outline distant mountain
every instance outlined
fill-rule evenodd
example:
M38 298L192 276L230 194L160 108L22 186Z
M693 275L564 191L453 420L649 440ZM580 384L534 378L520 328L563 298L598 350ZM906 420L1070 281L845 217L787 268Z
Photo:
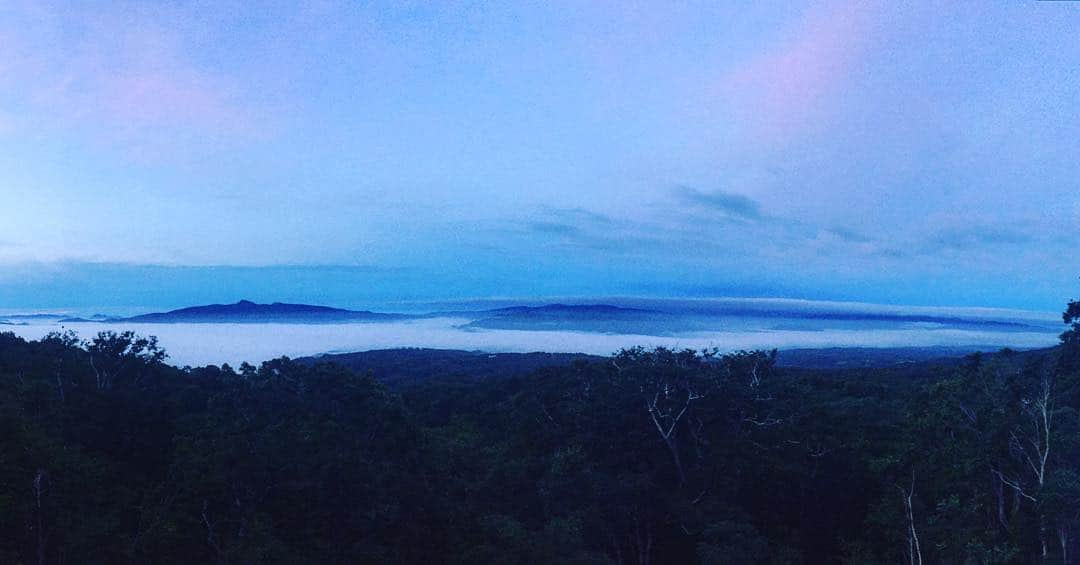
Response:
M580 305L551 304L540 306L518 306L466 313L475 320L460 327L466 329L551 330L562 330L607 333L641 333L646 330L668 333L664 326L678 321L678 316L661 311L622 307L604 304L586 304Z
M160 313L154 313L125 318L111 319L109 321L140 323L323 323L406 320L413 317L402 314L378 313L368 311L357 311L312 305L279 303L259 304L246 300L242 300L234 304L220 304L191 307Z
M979 329L998 332L1023 331L1058 331L1045 325L1013 320L1004 320L936 314L862 311L846 311L838 309L803 310L797 304L785 309L783 304L716 305L710 308L673 304L673 310L660 303L661 309L643 307L603 304L513 306L489 310L443 313L472 319L461 329L485 329L551 331L575 331L596 333L668 336L700 332L756 330L819 331L827 329L867 330L876 328L893 329L900 325L916 328L929 326L960 329Z
M67 316L62 314L42 313L36 313L32 314L18 314L0 315L0 325L13 326L25 326L32 322L42 322L58 320Z
M604 317L617 316L621 317L645 314L661 313L656 310L617 306L606 304L571 304L554 303L536 306L519 305L487 309L437 311L426 314L425 317L460 317L478 319L505 316L553 316L576 317Z
M723 344L726 335L745 335L749 332L783 332L809 343L832 344L819 338L810 338L810 332L841 332L904 331L954 330L1001 334L1000 338L981 335L971 338L975 344L1041 344L1033 335L1044 334L1056 338L1060 328L1038 319L990 318L981 312L947 311L870 311L860 305L859 310L828 304L805 304L801 302L700 302L620 300L591 303L570 299L569 303L493 304L496 308L473 310L441 311L413 315L342 309L316 305L280 303L260 304L245 300L232 304L215 304L123 318L92 319L64 318L58 323L155 323L263 323L322 324L400 321L443 318L442 322L467 332L502 330L526 332L559 332L635 336L714 338ZM1007 337L1009 333L1023 334L1022 339ZM13 324L21 321L0 316Z
M483 311L483 313L494 315L521 316L557 316L578 317L582 316L593 317L634 317L644 315L661 313L655 310L622 307L605 304L565 304L555 303L539 306L515 306Z

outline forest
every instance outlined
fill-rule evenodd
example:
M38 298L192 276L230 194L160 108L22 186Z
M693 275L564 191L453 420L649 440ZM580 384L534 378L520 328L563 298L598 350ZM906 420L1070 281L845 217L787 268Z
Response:
M387 384L368 372L325 362L268 361L258 366L173 367L156 339L118 332L85 337L57 333L35 342L0 333L0 564L171 563L408 563L784 564L1077 563L1080 540L1080 302L1071 302L1064 313L1065 331L1054 349L973 354L951 364L919 363L887 368L818 369L776 366L776 351L624 350L606 358L585 358L516 375L463 378L458 371Z

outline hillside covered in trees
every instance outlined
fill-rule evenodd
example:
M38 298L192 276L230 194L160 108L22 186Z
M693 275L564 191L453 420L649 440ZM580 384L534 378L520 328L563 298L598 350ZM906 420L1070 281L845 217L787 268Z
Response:
M1080 303L1069 304L1061 346L1051 350L972 355L957 363L924 363L885 368L815 369L777 366L775 352L706 352L636 349L502 378L461 378L468 367L387 385L369 374L328 363L279 359L256 366L174 368L154 339L105 333L84 342L69 333L31 342L0 333L0 563L746 563L1075 563L1080 540Z

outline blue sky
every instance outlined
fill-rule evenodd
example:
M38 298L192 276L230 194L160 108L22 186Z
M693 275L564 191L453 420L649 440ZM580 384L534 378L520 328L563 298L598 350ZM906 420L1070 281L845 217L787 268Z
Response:
M582 2L508 3L206 2L56 2L0 0L0 305L11 308L157 306L240 299L299 300L358 306L375 302L493 296L634 295L671 296L781 296L910 304L999 306L1057 310L1080 291L1075 253L1080 246L1080 113L1080 4L1067 2L947 3L690 3Z

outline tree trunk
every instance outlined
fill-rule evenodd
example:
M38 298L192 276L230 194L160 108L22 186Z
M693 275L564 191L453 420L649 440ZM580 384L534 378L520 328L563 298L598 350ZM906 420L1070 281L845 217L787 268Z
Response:
M1059 542L1060 544L1062 561L1063 565L1069 565L1068 541L1068 529L1064 526L1059 526L1057 533Z
M38 565L45 565L45 536L43 526L42 494L44 489L43 482L45 479L45 472L39 468L33 482L36 504L36 529L37 545L36 552Z
M1039 539L1041 550L1041 557L1043 562L1048 561L1048 552L1047 531L1045 513L1040 510L1039 519Z
M677 444L671 440L664 440L672 456L674 464L676 468L680 487L686 483L686 478Z
M907 522L908 546L908 550L910 565L922 565L921 549L913 514L913 498L915 482L915 474L913 469L910 489L905 489L897 484L897 488L901 491L905 507Z
M993 481L997 503L997 518L1000 525L1004 528L1006 532L1009 532L1009 528L1008 519L1006 513L1006 506L1004 492L1004 486L1002 482L995 477L994 477Z

